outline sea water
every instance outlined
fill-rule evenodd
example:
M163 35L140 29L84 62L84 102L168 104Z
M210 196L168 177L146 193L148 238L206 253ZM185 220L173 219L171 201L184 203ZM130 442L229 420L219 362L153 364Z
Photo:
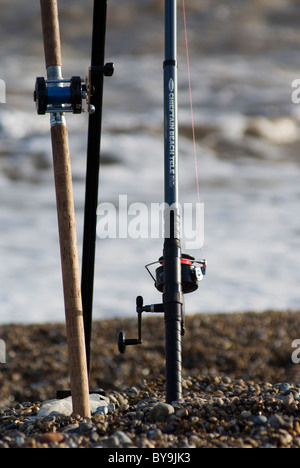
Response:
M300 196L299 131L300 107L292 102L292 81L300 77L300 34L298 30L300 10L294 2L231 1L221 7L218 2L198 2L186 0L193 105L195 124L197 164L200 200L204 205L204 247L188 253L200 259L204 256L208 261L207 273L196 292L185 296L186 313L210 313L273 309L299 309L300 305L300 223L299 216ZM6 85L6 99L0 106L0 323L64 321L64 309L49 123L49 116L37 116L32 96L36 77L45 75L39 4L10 0L1 5L1 27L0 78ZM163 51L163 9L159 1L110 0L108 7L106 59L115 63L115 76L105 79L99 196L99 203L108 202L117 207L120 196L126 196L129 204L137 202L150 206L163 201L163 112L162 73ZM112 317L135 317L135 297L142 294L146 303L160 302L161 298L144 266L162 256L162 239L142 238L101 238L97 237L93 318L98 319ZM179 132L179 195L181 203L196 203L198 199L181 2L179 2L178 24ZM87 74L90 58L92 2L60 0L60 11L64 78ZM67 115L73 178L79 257L81 263L83 228L88 115Z

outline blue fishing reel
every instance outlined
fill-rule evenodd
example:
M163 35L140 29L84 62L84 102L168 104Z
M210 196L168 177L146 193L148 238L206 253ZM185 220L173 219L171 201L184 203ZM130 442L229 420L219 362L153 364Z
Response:
M82 100L87 98L87 85L79 76L75 76L68 80L46 80L42 77L37 77L34 94L34 100L36 103L37 112L39 115L43 115L47 113L67 112L71 112L75 114L78 114L82 112Z
M34 100L36 103L36 107L38 115L43 115L47 113L63 113L67 112L75 114L79 114L86 110L91 114L95 111L94 106L90 104L90 99L93 93L93 88L91 85L91 76L95 77L95 74L100 73L106 76L112 76L114 72L114 67L113 63L108 63L101 67L91 67L90 69L89 78L83 79L78 76L74 76L70 79L46 79L40 76L36 80L34 95ZM86 102L86 107L83 106L84 99Z

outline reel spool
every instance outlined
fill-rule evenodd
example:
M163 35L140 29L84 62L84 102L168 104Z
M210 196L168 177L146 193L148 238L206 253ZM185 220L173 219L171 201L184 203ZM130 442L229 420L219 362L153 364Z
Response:
M198 261L193 257L184 253L181 258L181 271L182 291L184 294L194 292L198 287L198 282L202 280L206 272L206 268L207 264L206 260L202 260ZM156 269L155 274L155 278L147 267L152 264L145 266L155 282L155 286L159 292L163 292L164 280L164 264L163 257L160 257L158 261L161 265Z
M78 114L82 112L82 101L83 97L86 97L87 90L87 86L80 77L75 76L68 80L46 80L42 77L37 77L34 94L34 100L36 103L37 112L39 115L43 115L47 113L66 112L71 112L75 114Z

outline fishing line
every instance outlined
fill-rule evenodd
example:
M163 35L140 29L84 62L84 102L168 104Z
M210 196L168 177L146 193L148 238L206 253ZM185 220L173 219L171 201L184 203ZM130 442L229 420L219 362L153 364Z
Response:
M200 205L200 190L199 186L198 167L198 162L196 145L195 124L194 120L193 101L192 95L191 74L190 70L189 49L187 29L186 11L185 4L185 0L182 0L183 10L184 29L185 37L186 58L187 64L187 69L189 89L189 98L190 102L191 122L192 129L193 147L194 154L195 172L196 178L197 196L197 200ZM204 248L202 245L202 252L204 255Z

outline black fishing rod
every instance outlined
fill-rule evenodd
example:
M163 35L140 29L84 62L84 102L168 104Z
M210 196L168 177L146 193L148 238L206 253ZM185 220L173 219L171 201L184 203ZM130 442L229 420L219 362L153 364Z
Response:
M163 297L165 324L166 358L166 401L180 400L181 396L181 332L183 300L181 274L180 216L178 206L178 132L177 103L177 60L176 29L176 0L167 0L165 8L165 60L163 65L164 69L164 147L165 203L169 209L165 209L165 236L163 254L164 282L163 289Z
M112 76L114 70L112 62L105 64L105 46L107 14L107 0L94 0L93 15L93 24L91 62L89 79L91 92L90 101L90 107L92 111L89 115L86 175L85 204L82 261L81 284L86 350L88 370L90 370L90 348L92 327L93 298L96 240L97 209L98 201L100 158L100 154L102 123L103 91L104 76Z
M143 298L138 296L136 302L136 308L138 315L138 339L126 339L125 332L120 332L118 339L119 352L124 353L128 345L142 344L141 330L142 312L163 312L165 323L165 353L166 401L170 402L181 399L182 393L182 351L181 338L184 333L184 293L188 293L196 290L198 286L198 281L202 279L206 266L205 260L196 261L192 256L181 254L180 223L180 213L178 195L178 155L177 74L177 0L165 0L165 58L163 63L164 87L164 195L165 201L164 222L164 236L163 255L158 261L145 266L154 280L156 288L162 293L162 304L143 305ZM148 267L156 263L160 264L153 275Z

